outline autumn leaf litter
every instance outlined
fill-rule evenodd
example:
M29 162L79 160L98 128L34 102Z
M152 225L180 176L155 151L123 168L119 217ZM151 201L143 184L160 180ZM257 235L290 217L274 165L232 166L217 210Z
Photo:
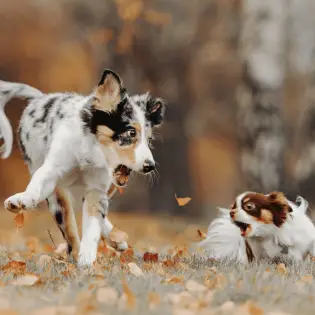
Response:
M314 263L311 259L300 265L291 265L285 262L274 264L265 262L247 266L228 261L217 261L209 258L192 244L183 244L183 246L172 246L170 241L169 247L157 250L151 248L141 249L131 247L126 251L121 253L103 240L98 249L97 261L91 269L78 270L71 258L67 257L64 244L49 246L42 244L35 237L26 239L23 249L8 248L0 253L0 314L105 314L170 314L175 315L210 314L263 315L314 314L315 310L314 302L315 288L313 278L315 274ZM111 243L126 241L129 235L115 227L110 239ZM20 215L15 219L18 232L23 227L24 218ZM186 205L191 199L175 197L180 206ZM197 228L195 232L201 241L206 234Z

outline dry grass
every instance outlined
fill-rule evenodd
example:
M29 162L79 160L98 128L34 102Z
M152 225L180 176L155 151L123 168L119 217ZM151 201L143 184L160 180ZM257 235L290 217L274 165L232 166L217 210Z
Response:
M100 246L97 264L92 270L78 271L65 254L56 253L47 232L46 228L50 229L55 243L59 244L61 240L52 220L44 212L27 215L24 228L17 233L14 229L13 215L3 213L2 228L0 235L3 246L0 257L1 272L0 303L0 314L164 314L184 315L197 314L248 314L252 315L269 314L273 311L281 311L287 314L314 314L315 308L314 299L315 285L312 278L315 274L313 261L309 261L299 266L269 265L265 263L257 265L243 266L228 262L219 262L207 259L202 253L189 250L189 244L197 239L196 226L188 226L185 222L178 219L168 222L170 218L153 218L141 215L112 215L112 221L129 234L133 251L122 255L104 246ZM145 251L155 252L159 253L158 262L144 262L143 255ZM17 280L23 282L14 285ZM24 277L31 274L31 278Z

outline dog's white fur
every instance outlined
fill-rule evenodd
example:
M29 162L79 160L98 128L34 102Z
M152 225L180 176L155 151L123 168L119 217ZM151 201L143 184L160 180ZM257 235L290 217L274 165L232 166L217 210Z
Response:
M32 99L26 108L21 119L20 126L23 126L22 141L26 136L30 140L26 141L28 158L32 161L28 165L32 177L25 191L14 195L5 200L5 206L8 210L13 205L20 211L24 208L33 208L40 202L48 199L51 212L57 211L58 206L54 190L57 184L67 195L73 204L77 203L76 208L82 206L82 199L86 198L83 205L83 225L78 262L80 266L91 266L96 259L98 242L101 234L107 238L113 227L106 215L108 206L107 192L112 180L113 169L122 163L133 170L138 171L142 168L147 160L154 162L152 154L147 142L145 120L145 114L138 106L134 106L138 121L141 126L141 139L135 150L135 159L131 160L121 155L113 146L109 147L100 143L92 133L84 133L80 116L90 96L66 93L60 93L44 94L38 90L27 85L23 84L0 81L0 93L6 91L0 99L0 123L1 135L5 142L2 148L2 158L7 158L11 152L13 139L11 126L4 112L4 105L13 97L23 97ZM35 129L30 119L30 114L40 108L52 98L59 99L62 104L64 119L54 119L53 133L50 133L50 122L49 118L46 123L38 124ZM88 214L88 208L92 207L97 215L92 216ZM120 250L128 247L127 242L118 244ZM49 115L56 115L55 111ZM78 235L76 235L77 242L79 242ZM56 106L52 110L56 111ZM42 140L46 137L46 142Z
M272 224L261 224L251 218L240 206L240 201L246 193L239 196L236 201L237 208L238 208L236 220L247 223L252 225L252 232L246 238L257 260L266 259L283 258L287 260L298 261L302 261L308 253L315 257L315 227L313 223L306 213L308 206L308 202L302 197L297 198L298 205L288 200L288 202L293 211L289 214L284 224L279 228ZM213 220L209 226L206 239L199 243L199 247L206 249L209 255L216 259L221 259L234 260L243 263L248 263L248 258L246 252L245 240L241 235L240 229L233 223L229 215L230 209L220 209L221 213L219 217Z

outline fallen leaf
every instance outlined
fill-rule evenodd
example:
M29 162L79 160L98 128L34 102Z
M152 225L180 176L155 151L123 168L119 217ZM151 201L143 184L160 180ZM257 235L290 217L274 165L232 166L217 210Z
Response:
M125 280L126 279L123 279L122 286L123 286L123 290L126 300L127 307L130 309L133 309L136 305L136 298L132 291L131 290L128 286Z
M154 311L156 308L161 302L160 296L155 292L149 292L148 295L148 301L149 309L152 311Z
M38 238L34 237L29 237L26 242L26 246L28 247L29 251L33 253L42 251L40 250L40 246Z
M164 259L166 260L162 261L163 267L171 268L175 267L175 266L177 262L172 259Z
M245 313L246 311L251 315L263 315L264 313L263 309L261 308L252 301L247 301L247 302L240 306L239 309L242 312L239 314Z
M192 198L188 197L181 198L177 197L176 193L175 196L175 197L179 206L184 206L190 202Z
M110 232L109 237L112 242L117 243L122 243L128 240L128 235L124 232L120 230L115 227L114 227L112 231Z
M18 276L15 280L12 281L12 285L25 286L31 286L39 282L39 277L33 274L26 274L22 276Z
M104 287L106 288L99 288L96 293L96 298L99 303L102 303L106 305L114 305L117 303L118 299L118 294L116 290L112 288L108 287Z
M198 293L202 293L206 291L207 291L207 287L205 287L205 286L198 283L193 280L188 280L185 286L187 290L187 291L192 292Z
M276 268L277 272L281 275L286 275L288 272L286 267L284 263L279 263L281 264L278 264Z
M25 261L11 260L13 261L9 261L8 264L2 267L1 266L1 271L2 270L6 272L10 272L16 275L20 275L25 273L26 269L26 263Z
M154 253L146 252L145 252L143 256L143 260L146 262L150 262L157 263L158 261L158 253L152 254Z
M232 301L227 301L223 303L219 308L220 311L226 314L231 314L235 312L236 306L234 302Z
M16 226L17 230L17 231L21 228L23 227L24 223L24 216L23 212L21 212L17 214L14 219L15 221Z
M137 277L140 277L144 275L143 271L139 268L139 266L132 262L130 263L128 263L129 271L131 274Z
M171 284L183 284L185 279L183 275L179 276L175 276L162 280L162 283Z

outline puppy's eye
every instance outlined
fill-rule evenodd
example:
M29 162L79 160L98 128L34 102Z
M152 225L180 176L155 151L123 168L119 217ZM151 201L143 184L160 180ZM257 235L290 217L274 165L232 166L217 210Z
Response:
M149 146L152 146L153 144L153 139L154 138L150 137L149 136L148 141Z
M244 209L247 211L251 211L255 209L256 208L255 204L251 202L247 202L244 206Z
M127 135L132 138L136 137L137 134L135 129L131 128L133 129L129 129L127 132Z

